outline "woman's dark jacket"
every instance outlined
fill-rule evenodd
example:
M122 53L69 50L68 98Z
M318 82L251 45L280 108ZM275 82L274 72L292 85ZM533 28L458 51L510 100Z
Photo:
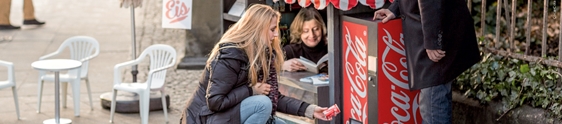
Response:
M465 0L396 0L389 6L389 10L395 14L397 18L401 18L404 37L404 41L406 48L409 88L414 90L446 83L452 81L463 72L479 61L481 58L477 44L474 26L474 22L468 9ZM440 49L446 52L446 56L437 62L430 61L425 49L436 50Z
M313 47L312 48L307 46L303 43L302 42L300 43L289 44L283 47L283 48L285 55L286 60L292 59L295 58L300 58L300 56L302 56L316 63L317 62L325 55L328 53L328 49L327 45L323 42L320 42L317 46Z
M252 90L249 86L248 77L248 59L244 51L238 48L230 47L232 48L224 48L225 46L234 46L232 45L221 45L224 49L221 49L218 54L213 60L210 65L210 68L206 68L199 83L197 90L187 104L187 107L184 111L180 120L182 124L221 124L240 123L240 103L246 98L252 95ZM309 104L296 99L280 95L277 111L295 115L303 116L305 111Z

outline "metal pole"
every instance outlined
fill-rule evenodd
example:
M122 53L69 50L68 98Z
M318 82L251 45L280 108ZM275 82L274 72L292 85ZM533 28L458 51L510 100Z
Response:
M526 30L526 44L525 55L529 55L531 40L531 24L532 26L531 20L532 16L531 12L532 8L532 0L528 0L527 18L526 23L527 23Z
M559 47L558 45L559 49L558 49L559 51L559 56L562 55L562 37L561 39L562 35L562 26L559 26L560 30L561 30L559 34ZM562 25L562 4L562 0L561 0L560 5L560 10L561 8L560 14L561 16L557 18L561 19L560 20L560 25ZM562 58L560 57L558 57L558 61L562 61ZM562 73L562 69L559 68L558 71L560 73ZM557 82L560 82L560 78L559 81Z
M343 99L342 90L343 84L339 82L343 82L343 78L342 78L337 75L342 75L342 69L340 66L342 61L341 52L342 54L341 42L333 42L341 40L341 18L340 11L335 8L331 3L327 7L327 13L328 43L328 53L331 61L328 61L328 65L331 65L329 69L329 78L331 79L329 84L330 90L329 97L330 95L330 104L334 104L343 105ZM343 115L341 114L333 118L330 124L339 124L343 123Z
M511 12L511 16L510 31L509 44L509 48L508 50L514 49L515 51L514 46L515 48L514 42L515 44L514 39L515 26L516 20L515 16L516 11L516 7L515 6L517 2L515 1L517 0L512 0Z
M495 32L496 34L495 39L496 43L501 44L500 46L504 45L503 44L503 42L500 42L500 34L501 36L500 29L501 22L500 19L501 17L502 3L503 0L498 0L497 3L496 19L496 29L495 27L496 32Z
M60 124L60 107L59 100L60 94L59 96L60 89L59 72L60 71L56 71L54 72L55 76L55 122L56 124ZM74 96L74 93L73 94Z
M547 39L546 34L547 22L546 18L548 17L548 0L544 0L543 12L543 16L542 25L543 23L542 29L543 27L542 32L542 43L541 47L542 47L541 55L542 57L546 57L547 51Z
M486 0L482 0L481 3L482 1L481 14L481 37L484 37L485 36L486 22Z
M132 38L132 59L135 60L136 58L136 42L135 25L135 15L134 6L131 6L131 20ZM137 65L134 65L133 64L131 73L133 77L132 77L133 82L137 82L137 73L138 75Z

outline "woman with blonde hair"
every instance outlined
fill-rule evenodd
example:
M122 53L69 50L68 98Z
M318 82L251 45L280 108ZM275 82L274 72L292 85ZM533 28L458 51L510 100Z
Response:
M295 71L306 70L306 66L305 68L298 60L301 56L315 63L317 63L322 57L328 53L327 42L327 30L321 15L318 11L313 8L302 8L296 16L292 23L290 27L291 35L290 33L291 40L291 44L287 45L283 48L287 60L283 63L283 70L294 72ZM326 71L321 70L322 73Z
M197 90L188 104L182 115L181 123L194 124L203 124L208 123L212 124L243 123L247 124L252 123L260 124L269 123L284 123L274 116L276 111L296 115L327 120L322 112L327 108L311 104L292 98L282 95L278 90L277 75L280 71L283 60L283 56L278 38L278 25L280 13L274 10L269 6L260 4L256 4L247 9L245 13L238 22L232 25L225 33L213 49L207 62L205 70L201 77Z

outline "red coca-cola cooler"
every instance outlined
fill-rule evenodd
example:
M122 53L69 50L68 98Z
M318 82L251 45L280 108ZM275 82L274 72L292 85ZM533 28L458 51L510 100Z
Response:
M351 124L360 123L366 124L369 123L374 124L378 123L383 124L421 124L421 118L418 101L419 97L419 90L413 91L409 91L406 66L405 47L403 37L401 19L392 20L384 24L379 21L372 21L372 16L368 17L355 17L343 15L341 25L342 41L342 76L343 80L342 97L343 95L341 114L343 114L343 122Z

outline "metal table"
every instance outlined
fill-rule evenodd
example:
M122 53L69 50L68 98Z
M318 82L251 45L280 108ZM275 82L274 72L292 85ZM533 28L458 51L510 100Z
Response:
M55 76L55 118L51 119L44 120L43 123L46 124L68 124L72 123L72 120L64 118L60 118L60 116L59 109L60 111L59 99L60 95L59 94L60 85L59 76L59 72L62 71L74 69L81 67L82 63L80 61L68 59L52 59L48 60L41 60L33 62L31 65L34 69L44 71L49 71L54 72Z

